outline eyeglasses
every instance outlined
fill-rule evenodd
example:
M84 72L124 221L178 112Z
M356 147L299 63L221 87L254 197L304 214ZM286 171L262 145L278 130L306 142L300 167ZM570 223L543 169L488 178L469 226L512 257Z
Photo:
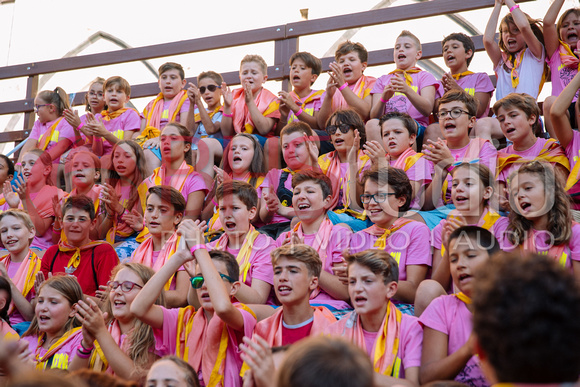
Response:
M106 284L111 290L115 290L120 286L121 286L121 290L126 293L131 291L134 287L142 288L144 287L140 285L130 281L119 282L117 281L110 281Z
M341 132L341 133L345 134L349 132L349 129L350 131L352 127L350 125L346 124L342 124L338 125L330 125L326 127L326 132L330 135L334 135L339 128Z
M35 105L34 109L38 112L41 107L52 105L53 104L48 103L50 104L47 104Z
M456 119L462 115L460 114L468 114L469 116L469 112L466 111L458 108L455 108L449 111L444 110L440 111L437 113L437 117L441 119L446 117L448 114L452 119Z
M206 87L210 92L214 92L217 89L221 89L221 86L215 85L208 85L207 87L205 86L200 87L199 89L201 94L204 94L206 90Z
M200 289L203 286L204 282L204 278L202 275L198 275L190 279L192 288L196 289ZM223 279L227 280L228 282L233 283L237 281L229 276L224 274L220 273L220 277Z
M395 195L395 193L387 193L381 192L373 195L367 194L360 195L361 202L366 204L370 203L371 199L371 198L377 203L381 203L385 202L388 196Z

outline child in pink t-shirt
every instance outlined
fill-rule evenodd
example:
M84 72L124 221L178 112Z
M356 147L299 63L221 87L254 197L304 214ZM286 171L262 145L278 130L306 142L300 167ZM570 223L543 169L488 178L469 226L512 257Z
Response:
M411 183L412 189L412 199L410 203L410 208L420 210L424 201L424 190L425 186L431 183L434 170L433 164L425 158L423 154L415 152L413 148L417 135L417 124L407 113L391 112L382 116L378 123L381 128L381 134L382 142L373 141L369 141L363 146L365 154L369 156L372 164L382 166L385 156L386 156L390 166L403 170L407 175Z
M85 128L87 135L93 136L92 148L94 153L99 156L110 155L113 147L116 143L122 140L129 140L135 137L141 126L141 119L139 113L133 109L129 108L125 108L125 104L129 101L131 90L129 83L122 77L115 76L107 79L103 87L107 109L97 114L87 113L87 117Z
M569 201L561 181L555 174L553 168L547 163L543 161L534 161L524 165L512 175L509 188L511 194L510 203L512 207L510 213L510 222L504 240L503 249L508 250L521 249L534 253L545 254L552 258L562 266L571 271L576 279L580 280L580 225L573 221L569 207Z
M208 190L205 181L201 174L197 173L191 165L189 165L191 158L191 136L187 128L178 123L174 122L165 126L160 135L162 163L160 167L155 169L152 175L147 178L143 181L143 185L149 188L155 185L166 185L171 186L180 192L186 200L186 206L185 217L193 219L200 218L203 207L204 200Z
M241 302L249 304L264 304L268 301L272 302L271 293L273 282L273 271L269 252L275 248L274 240L268 236L260 233L252 226L251 221L257 214L258 197L255 188L248 183L230 179L217 187L216 194L219 210L219 219L224 229L224 234L217 240L208 244L209 248L228 252L235 256L240 267L238 276L240 283L240 287L235 298Z
M421 328L415 317L401 313L390 300L398 290L398 267L396 262L386 251L370 249L358 253L346 255L348 283L348 291L355 310L325 329L325 333L351 341L356 345L366 351L370 358L375 372L375 380L381 385L397 385L397 379L404 379L418 386L422 339Z
M543 20L543 30L546 53L546 61L550 68L551 74L552 94L544 100L543 110L546 123L546 129L552 138L557 137L557 127L551 119L551 108L556 99L577 74L580 61L577 56L576 52L578 48L577 43L580 32L580 8L571 8L563 12L555 25L556 19L564 3L564 0L554 0L550 6ZM573 127L578 127L576 103L578 96L578 88L576 88L572 99L563 113Z
M145 285L134 300L130 309L135 316L153 328L157 341L162 342L167 351L187 360L197 373L200 381L205 385L219 385L241 387L242 381L239 375L242 364L240 345L244 336L250 338L257 321L254 313L245 304L231 303L231 297L237 297L236 293L241 290L238 280L239 267L234 257L226 252L214 251L208 252L203 244L203 233L198 221L184 220L177 231L186 240L186 248L178 250L169 260ZM198 299L202 308L195 310L192 306L176 309L168 309L154 304L168 279L183 265L192 277L188 299ZM196 262L195 269L192 262Z
M365 172L362 178L364 186L364 192L362 199L365 210L374 225L353 235L350 244L350 252L358 252L368 249L379 249L388 252L395 260L399 266L398 287L393 299L403 311L408 311L412 314L412 306L402 304L413 304L417 287L425 278L432 263L432 259L429 245L430 233L428 227L423 223L409 219L398 217L408 209L411 198L411 188L409 180L403 171L390 167L385 168L373 168Z
M478 162L487 166L490 170L495 171L496 167L497 151L489 141L478 138L470 139L469 134L470 129L475 125L478 102L474 97L461 90L450 90L441 97L438 112L439 124L445 140L429 141L423 147L424 156L435 165L435 172L431 183L426 191L424 209L438 209L434 211L420 213L428 226L432 229L449 213L449 207L446 211L441 207L451 202L451 177L450 172L455 164L463 162Z
M448 295L443 295L433 300L422 314L419 320L423 328L423 347L420 371L420 377L422 384L438 380L453 379L471 386L482 387L492 385L484 377L480 368L479 360L476 356L475 339L472 333L472 311L471 300L473 288L473 277L482 266L486 264L489 258L494 252L499 251L499 244L490 232L477 226L464 226L455 230L449 237L448 244L450 268L454 283L460 293Z
M580 209L580 184L577 183L580 181L580 163L577 162L580 158L580 133L573 129L565 114L577 90L580 89L580 76L576 75L570 83L564 89L560 95L555 101L550 114L551 116L557 138L562 148L564 148L570 164L571 171L566 184L565 189L572 198L574 202L574 210Z
M305 170L295 174L292 181L293 191L292 203L298 222L291 231L281 234L275 243L278 247L284 244L306 244L313 247L318 253L322 262L322 270L319 280L319 288L311 294L310 304L321 304L335 310L349 309L347 288L333 272L332 265L343 262L342 252L349 247L349 242L351 234L350 230L340 225L333 225L327 215L328 209L332 195L331 183L327 176L318 171Z
M451 196L455 209L433 229L432 235L433 259L433 272L432 279L438 282L442 287L439 294L445 294L445 290L450 291L452 286L451 276L449 270L449 257L446 253L447 238L452 231L459 227L466 225L475 225L490 231L500 242L509 222L507 217L502 217L490 207L489 202L493 195L495 179L491 171L486 166L476 163L463 163L452 169L452 189ZM427 305L434 297L422 302Z
M75 356L89 356L91 349L87 345L81 347L83 337L79 323L75 316L75 307L78 302L83 299L83 293L81 287L74 276L56 275L43 282L40 286L36 300L35 315L28 330L23 334L22 339L28 342L31 360L35 363L37 369L48 369L57 368L66 370Z
M540 159L550 162L555 169L558 176L565 181L569 174L569 163L563 149L555 139L545 139L536 137L535 133L540 129L539 117L541 113L536 101L528 95L512 93L495 103L493 109L497 118L506 137L512 144L498 153L498 166L497 170L500 194L509 184L508 177L523 164L527 162ZM503 200L503 208L507 207L507 200Z

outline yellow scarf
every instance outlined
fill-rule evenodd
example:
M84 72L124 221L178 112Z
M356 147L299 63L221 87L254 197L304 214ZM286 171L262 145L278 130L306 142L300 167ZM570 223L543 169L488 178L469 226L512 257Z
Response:
M407 86L412 86L413 82L413 81L412 77L408 74L418 73L422 71L424 71L417 67L413 67L407 70L396 69L388 74L393 74L402 73L406 82Z
M76 269L79 265L81 260L81 251L91 249L99 245L107 243L106 241L92 241L87 244L80 247L71 246L60 241L58 245L59 252L67 252L74 251L74 253L70 259L65 270L68 274L72 274Z
M44 370L47 366L50 359L68 342L76 337L77 335L82 333L82 327L77 327L66 332L59 340L52 344L45 354L42 356L40 356L40 350L45 339L46 334L42 332L38 337L37 347L35 352L36 368L38 370ZM52 363L50 368L59 368L64 369L68 369L68 363L66 364L58 364L54 367L52 367Z
M471 298L466 295L462 292L458 292L460 293L455 293L454 296L456 296L456 297L467 305L470 305L472 302Z
M122 108L115 111L111 112L107 111L109 110L104 110L100 113L102 117L103 121L110 121L122 115L125 111L129 110L129 108ZM130 109L132 110L134 110L135 109ZM137 114L139 114L138 111Z
M484 209L484 212L477 225L478 226L483 228L491 232L492 228L497 221L501 218L501 215L488 207ZM442 242L441 247L441 255L444 256L446 249Z
M41 259L30 249L27 257L21 264L18 270L12 278L12 281L21 292L25 298L34 286L36 274L40 271ZM0 262L4 263L7 271L11 262L11 255L8 254L0 258ZM11 315L14 310L14 302L11 302L7 315Z
M239 265L240 270L240 274L242 277L242 282L246 282L247 275L251 266L250 260L252 256L253 248L256 238L261 234L251 225L250 228L245 238L242 246L236 258ZM227 247L229 239L228 235L225 233L216 241L215 249L225 251Z
M380 250L386 250L386 243L389 236L403 227L414 220L399 218L393 224L389 229L384 229L374 225L364 230L366 232L372 235L376 236L380 235L378 239L375 242L373 246L374 247Z
M456 81L465 76L470 75L475 73L469 70L458 74L452 74L452 76Z
M60 118L56 120L54 124L42 135L40 137L38 141L38 148L43 150L47 150L48 145L51 141L58 142L59 138L59 132L55 130L59 124L63 118L64 117L60 117ZM54 139L52 138L55 137Z
M221 110L222 110L222 105L218 105L212 112L207 111L210 118L213 118L214 115ZM194 116L195 123L196 122L200 122L201 120L201 115L200 113L196 113Z

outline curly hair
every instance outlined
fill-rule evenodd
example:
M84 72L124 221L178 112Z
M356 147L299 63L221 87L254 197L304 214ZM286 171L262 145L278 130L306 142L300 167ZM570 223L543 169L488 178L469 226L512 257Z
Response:
M543 182L546 199L544 205L551 202L551 206L547 214L548 221L547 230L549 236L546 242L556 245L564 244L569 242L572 236L572 216L570 210L570 199L564 189L563 183L556 176L553 168L548 162L536 160L525 164L517 171L511 174L510 179L513 185L514 179L523 174L534 174ZM522 215L517 208L514 201L513 195L510 195L510 200L511 210L509 216L508 237L511 243L517 246L521 245L525 240L528 232L532 231L533 222Z
M502 383L519 383L532 384L576 382L580 371L580 324L580 290L571 273L544 255L511 253L501 253L492 257L489 265L484 265L478 272L474 283L473 308L473 330L477 336L479 345L496 373L498 381Z

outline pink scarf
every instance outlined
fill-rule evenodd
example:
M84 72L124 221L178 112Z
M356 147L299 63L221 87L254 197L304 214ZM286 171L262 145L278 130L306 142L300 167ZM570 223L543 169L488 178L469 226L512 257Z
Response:
M233 100L232 105L233 119L233 125L236 133L240 133L244 132L249 133L254 133L254 124L245 101L244 88L240 88L233 91ZM276 96L267 90L262 88L254 99L259 111L266 117L278 118L280 117L279 108L279 101Z
M376 78L368 76L362 75L357 81L354 85L350 85L348 86L359 98L363 99L369 95L376 81ZM348 109L349 107L341 92L337 90L333 95L332 104L332 110L335 111L341 109Z

